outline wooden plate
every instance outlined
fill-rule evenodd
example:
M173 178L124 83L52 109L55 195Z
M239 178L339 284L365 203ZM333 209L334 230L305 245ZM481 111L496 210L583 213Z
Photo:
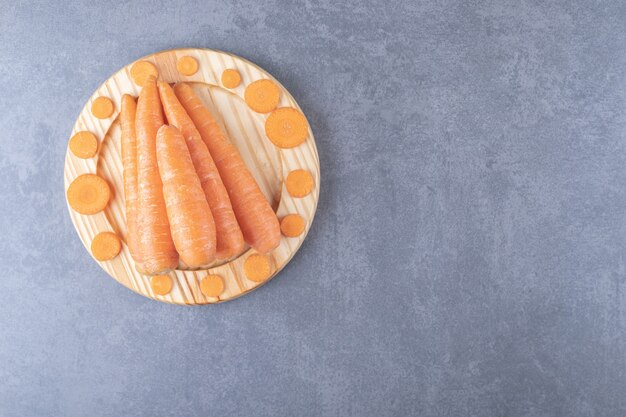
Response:
M288 91L268 73L249 61L221 51L200 49L177 49L156 53L139 59L154 63L159 69L161 79L170 82L184 81L192 83L197 94L221 123L239 150L245 162L280 218L288 213L298 213L306 220L305 232L297 238L282 238L279 247L270 253L273 273L269 279L261 283L248 280L243 271L243 263L254 251L247 248L243 254L231 261L205 270L177 270L169 274L173 281L173 290L163 297L154 293L150 285L150 276L139 275L125 243L120 254L112 260L98 263L112 277L123 285L144 296L161 301L178 304L191 305L222 302L242 295L258 287L276 275L291 259L300 247L308 232L317 207L320 180L319 161L313 134L310 130L307 140L300 146L290 149L278 149L265 137L264 124L268 114L260 114L250 110L243 99L245 87L252 82L264 78L273 79L281 89L280 107L300 108ZM71 219L88 253L95 234L105 231L115 231L125 240L126 233L121 154L121 133L118 118L122 94L138 95L141 89L132 80L130 73L131 63L112 76L91 96L78 117L70 137L79 131L87 130L95 134L99 141L98 155L90 159L79 159L67 150L64 169L65 191L77 176L87 173L97 173L108 181L114 193L106 209L96 215L81 215L68 207ZM283 179L294 169L307 169L314 177L314 190L304 198L292 198L283 186ZM200 290L199 281L208 274L218 274L224 278L225 290L219 297L206 297ZM115 103L115 111L110 118L101 120L94 117L90 111L92 102L99 96L108 97ZM199 62L199 69L193 76L183 76L176 69L177 59L187 55L194 57ZM235 68L241 73L242 83L235 89L226 89L221 86L221 73L228 68Z

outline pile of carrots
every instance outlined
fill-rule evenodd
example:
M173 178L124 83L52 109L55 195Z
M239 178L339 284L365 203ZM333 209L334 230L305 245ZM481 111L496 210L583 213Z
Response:
M287 214L279 221L238 152L219 125L188 84L179 83L174 86L158 80L158 68L150 62L140 60L130 68L131 79L142 89L137 100L128 94L122 97L119 119L122 132L122 157L128 247L138 272L152 276L150 283L154 292L163 296L171 290L172 282L166 273L180 266L191 268L204 268L218 261L230 260L241 254L246 243L258 253L248 256L243 265L244 272L251 281L261 282L270 276L272 267L266 254L278 246L282 235L294 239L305 231L305 221L298 213ZM308 134L308 124L300 111L290 107L278 107L281 92L277 85L268 78L249 83L244 92L244 99L249 108L258 113L269 113L265 123L265 135L278 148L292 148L304 143ZM108 182L97 175L88 173L78 176L67 189L68 204L77 212L87 216L104 210L112 194ZM119 254L122 246L119 236L111 231L95 235L91 245L92 254L99 261L111 260ZM286 191L293 197L302 199L313 191L314 181L310 171L299 169L289 172L285 180ZM98 140L92 132L80 131L70 138L69 148L76 157L86 159L94 157L98 151ZM112 99L100 96L93 101L91 111L95 118L106 119L113 115L115 108ZM202 291L208 296L218 296L224 289L223 278L212 274L201 282ZM221 74L224 88L237 88L242 82L241 74L236 69L227 69ZM177 61L177 70L184 75L190 75L198 71L198 62L187 55Z
M266 253L279 246L281 229L276 215L243 161L238 151L189 85L180 82L173 87L164 82L159 82L153 73L146 78L137 101L130 95L123 96L120 117L122 132L122 153L128 236L127 242L138 272L151 275L162 274L176 268L180 260L186 267L199 268L212 264L216 260L226 260L238 255L247 243L259 253Z

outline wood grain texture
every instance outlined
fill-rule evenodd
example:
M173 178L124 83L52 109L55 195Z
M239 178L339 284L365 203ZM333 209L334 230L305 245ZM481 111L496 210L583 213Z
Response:
M149 283L150 276L138 274L126 243L115 260L97 263L112 277L125 286L146 297L175 304L192 305L222 302L243 295L270 280L289 262L301 245L309 230L317 207L320 179L319 160L312 131L304 144L292 149L280 149L273 146L264 134L264 125L267 115L252 112L243 101L245 86L258 79L267 78L274 80L282 90L279 106L299 107L287 90L264 70L244 59L221 51L198 49L177 49L157 53L138 59L153 62L159 69L161 78L168 82L186 81L193 83L194 89L206 106L212 111L242 155L243 159L280 218L288 213L299 213L306 221L305 233L296 238L282 238L279 247L270 254L273 272L268 280L258 283L247 279L243 272L243 262L254 250L246 248L242 254L231 261L202 270L189 270L179 269L169 274L175 283L172 291L164 297L153 293ZM98 214L88 216L77 213L68 206L71 219L87 251L94 236L101 231L115 231L125 240L126 230L124 204L121 151L121 130L117 119L123 94L139 95L140 87L134 84L130 76L131 63L109 78L91 97L82 110L68 139L78 131L89 130L100 140L99 153L92 159L78 159L67 149L64 170L65 191L76 177L85 173L98 173L110 183L114 194L106 209ZM312 173L315 183L313 192L304 198L293 198L286 191L282 181L289 172L296 169L307 169ZM205 297L200 290L200 280L208 274L216 274L224 277L225 291L218 297ZM115 104L114 115L107 119L97 119L91 113L91 103L99 96L109 97ZM199 62L199 71L191 76L182 76L176 69L176 59L186 55L194 56ZM227 68L235 68L242 74L242 84L231 90L221 88L220 75Z

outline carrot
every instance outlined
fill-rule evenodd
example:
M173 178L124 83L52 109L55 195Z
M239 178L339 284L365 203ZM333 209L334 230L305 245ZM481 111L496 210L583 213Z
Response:
M96 235L92 241L91 248L92 255L99 261L106 261L115 258L119 253L121 249L121 243L119 238L114 232L103 232Z
M120 118L122 137L121 141L125 203L125 208L127 231L127 242L131 255L135 261L139 261L141 258L138 248L137 241L138 236L137 225L138 188L137 177L137 151L135 125L137 105L135 99L129 95L123 95L122 100Z
M228 259L240 253L244 247L244 239L233 210L230 199L219 173L206 145L191 119L179 101L170 85L161 81L158 86L168 122L180 130L186 141L192 160L214 220L217 238L217 251L216 255L218 259Z
M209 111L197 97L190 86L180 82L174 88L176 94L200 133L214 160L222 180L228 192L236 218L241 228L245 241L259 252L266 253L277 247L280 241L280 227L276 215L243 161L237 149L229 140Z
M224 87L231 89L236 88L241 82L241 77L240 72L235 69L227 69L222 72L221 80Z
M313 188L314 182L313 178L310 172L302 169L290 171L285 181L285 185L287 190L290 195L297 198L301 198L306 196L311 192Z
M150 75L158 76L158 70L154 64L148 61L136 61L132 66L130 70L130 75L136 85L143 86Z
M261 79L249 84L245 90L244 95L245 101L252 110L259 113L269 113L277 107L280 97L280 90L274 82L268 79Z
M173 240L182 261L188 266L194 268L205 266L215 259L216 241L215 224L207 201L183 136L176 127L164 125L159 130L157 134L157 149L158 167L163 185L163 193Z
M105 97L101 96L95 99L92 104L91 111L93 115L97 118L101 119L105 119L109 117L113 114L114 110L114 105L110 98Z
M289 214L282 218L280 225L282 234L287 237L296 237L302 234L305 228L305 222L303 218L298 214Z
M244 263L244 272L247 277L251 280L255 282L261 282L266 280L270 276L271 272L271 266L269 258L265 255L253 254L248 257Z
M205 296L210 297L218 297L224 290L225 286L224 281L220 275L208 275L200 281L200 287L201 291Z
M160 295L167 295L171 290L173 286L173 282L171 278L167 275L155 275L150 278L150 284L152 289L155 294Z
M270 140L275 145L281 148L291 148L299 145L305 141L308 134L308 124L303 114L294 108L284 107L275 110L269 115L266 121L265 126L266 135Z
M163 187L158 169L156 150L156 137L158 129L163 125L163 116L155 76L149 76L140 94L137 105L135 128L136 132L138 200L136 213L137 217L137 247L141 257L135 266L139 272L150 275L162 273L177 267L178 257L171 235L163 194Z
M102 178L94 174L83 174L76 178L69 186L67 192L67 199L70 206L79 213L88 215L97 213L103 210L108 203L111 193L108 183Z
M96 155L98 148L98 143L97 139L94 134L88 131L80 131L71 137L69 144L70 151L76 156L80 158L85 159L91 158Z
M196 73L198 69L198 63L196 59L190 56L184 56L179 58L176 65L178 72L183 75L190 76Z

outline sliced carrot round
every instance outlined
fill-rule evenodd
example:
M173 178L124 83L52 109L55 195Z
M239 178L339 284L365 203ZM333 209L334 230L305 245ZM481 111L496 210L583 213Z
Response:
M231 89L236 88L241 82L241 77L240 72L235 69L227 69L222 72L221 80L224 87Z
M98 143L97 139L94 134L88 131L80 131L71 137L69 144L70 151L76 156L80 158L85 159L91 158L96 155L98 147Z
M114 105L111 99L106 97L100 96L93 101L91 109L92 114L96 117L100 119L105 119L109 117L113 114L114 110Z
M147 61L138 61L133 64L130 70L130 74L135 84L139 86L143 86L147 80L149 76L158 76L158 70L156 66L152 63Z
M190 76L196 73L199 67L198 62L196 59L190 56L184 56L179 58L177 62L177 68L178 72L186 76Z
M75 179L68 188L67 193L68 204L76 211L82 214L94 214L103 210L108 203L111 193L108 183L100 177L94 174L83 174Z
M269 113L277 107L280 97L280 89L274 82L268 79L262 79L254 82L247 86L244 93L244 97L245 101L252 110L259 113Z
M267 256L258 254L253 254L248 257L244 263L244 272L247 277L252 281L257 282L261 282L269 278L271 271L271 266L269 258Z
M223 293L225 287L224 282L221 276L217 275L208 275L201 280L200 285L201 292L206 296L211 297L216 297Z
M284 236L291 237L296 237L302 234L305 228L305 222L303 218L298 214L289 214L281 219L280 225L281 231Z
M265 126L266 135L277 147L284 148L291 148L299 145L305 141L308 134L308 125L306 119L302 113L294 108L284 107L275 110L270 114L266 121Z
M112 232L102 232L95 236L91 244L91 251L93 256L99 261L106 261L112 259L118 255L121 249L121 242L118 236Z
M286 188L290 195L297 198L305 197L307 195L312 191L314 183L313 177L310 172L302 169L290 171L285 181Z
M160 295L166 295L172 290L173 284L171 277L167 275L155 275L150 278L150 284L152 289L155 294Z

